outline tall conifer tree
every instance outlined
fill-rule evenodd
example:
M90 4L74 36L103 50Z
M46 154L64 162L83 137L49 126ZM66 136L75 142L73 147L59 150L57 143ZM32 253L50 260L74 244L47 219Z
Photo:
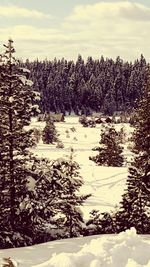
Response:
M29 126L31 117L33 105L34 93L31 89L31 82L26 77L29 71L19 67L19 62L15 59L14 54L15 51L13 46L13 42L10 38L8 45L4 45L6 49L5 53L0 58L0 192L0 211L1 209L0 218L1 223L0 226L0 238L3 242L8 241L8 246L14 246L13 241L18 246L15 235L16 231L22 240L24 239L20 236L26 236L26 231L25 226L22 222L22 217L23 215L27 216L27 213L22 210L21 205L23 202L30 194L28 187L28 164L30 157L29 149L34 143L31 137L32 131L30 130L25 130L25 126ZM12 237L5 238L7 235ZM5 243L4 246L7 246Z
M134 159L129 168L129 174L127 180L127 187L126 191L123 196L121 204L121 211L117 214L118 222L121 228L129 228L133 226L137 229L138 233L150 233L150 76L148 76L147 83L145 87L144 95L142 99L139 103L137 111L137 121L135 127L132 140L134 141L133 151L135 155Z

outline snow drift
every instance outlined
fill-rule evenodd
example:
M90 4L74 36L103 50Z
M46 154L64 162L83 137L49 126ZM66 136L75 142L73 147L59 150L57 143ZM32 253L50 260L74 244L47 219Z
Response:
M94 239L92 239L89 243L84 245L82 249L76 253L62 253L56 254L56 253L52 255L51 259L44 263L37 265L31 267L142 267L140 266L150 267L150 240L143 239L143 237L136 234L136 230L132 227L131 229L114 236L115 235L110 235L106 238L105 236Z

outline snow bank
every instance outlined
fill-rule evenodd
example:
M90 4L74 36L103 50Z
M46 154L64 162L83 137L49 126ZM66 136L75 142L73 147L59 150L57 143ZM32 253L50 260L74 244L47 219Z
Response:
M140 236L136 234L136 230L132 227L131 229L114 236L112 235L102 237L96 239L92 239L89 243L84 245L82 249L76 253L62 253L56 254L56 253L52 255L51 259L44 263L35 266L38 267L142 267L140 266L150 267L150 240L145 240Z

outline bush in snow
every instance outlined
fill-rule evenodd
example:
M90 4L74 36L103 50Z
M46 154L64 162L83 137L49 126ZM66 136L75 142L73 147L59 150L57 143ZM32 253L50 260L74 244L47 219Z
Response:
M93 117L90 119L89 119L84 115L83 115L79 118L79 122L84 126L82 127L90 127L91 128L96 127L96 125L95 118Z
M83 115L79 117L79 122L85 127L89 126L88 125L88 120L86 116L84 115Z
M75 127L71 127L70 129L72 132L76 132L76 128Z
M106 234L115 233L116 231L115 222L113 216L114 215L107 212L100 213L100 211L96 210L92 210L90 213L90 217L88 221L86 222L86 226L87 226L85 230L84 235L89 235Z
M63 145L62 141L58 140L57 143L56 148L61 149L65 148L64 147L64 143Z

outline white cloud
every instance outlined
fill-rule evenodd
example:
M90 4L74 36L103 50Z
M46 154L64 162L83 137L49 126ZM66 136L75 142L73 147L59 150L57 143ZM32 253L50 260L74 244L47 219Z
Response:
M7 40L9 36L13 38L16 45L17 55L27 58L43 58L47 57L51 59L55 57L62 57L74 59L80 54L87 58L89 55L97 58L102 55L113 58L119 55L125 59L132 60L139 57L142 52L149 60L150 56L150 50L148 44L150 41L149 33L150 23L150 8L137 3L133 3L126 1L128 2L103 2L90 5L80 5L75 7L71 14L62 21L57 28L46 28L24 25L13 26L5 29L0 29L1 40Z
M121 2L102 2L91 5L80 5L75 7L72 13L65 19L68 21L76 22L81 21L85 21L102 20L106 20L112 18L118 18L134 20L140 21L143 20L150 20L150 8L135 2L134 3L123 1Z
M50 15L46 14L43 13L36 10L32 10L25 8L20 7L12 5L8 6L0 6L0 16L4 17L19 18L17 17L22 18L37 18L39 19L44 18L48 17L47 18L51 17Z
M78 38L84 40L85 48L88 44L88 49L94 56L98 55L103 54L110 57L114 57L118 55L128 59L132 59L138 57L142 52L146 55L150 56L149 48L147 45L149 37L150 19L150 8L147 7L138 3L132 3L128 1L116 2L102 2L94 4L88 5L82 5L76 6L72 13L66 18L63 25L64 29L68 29L68 31Z

